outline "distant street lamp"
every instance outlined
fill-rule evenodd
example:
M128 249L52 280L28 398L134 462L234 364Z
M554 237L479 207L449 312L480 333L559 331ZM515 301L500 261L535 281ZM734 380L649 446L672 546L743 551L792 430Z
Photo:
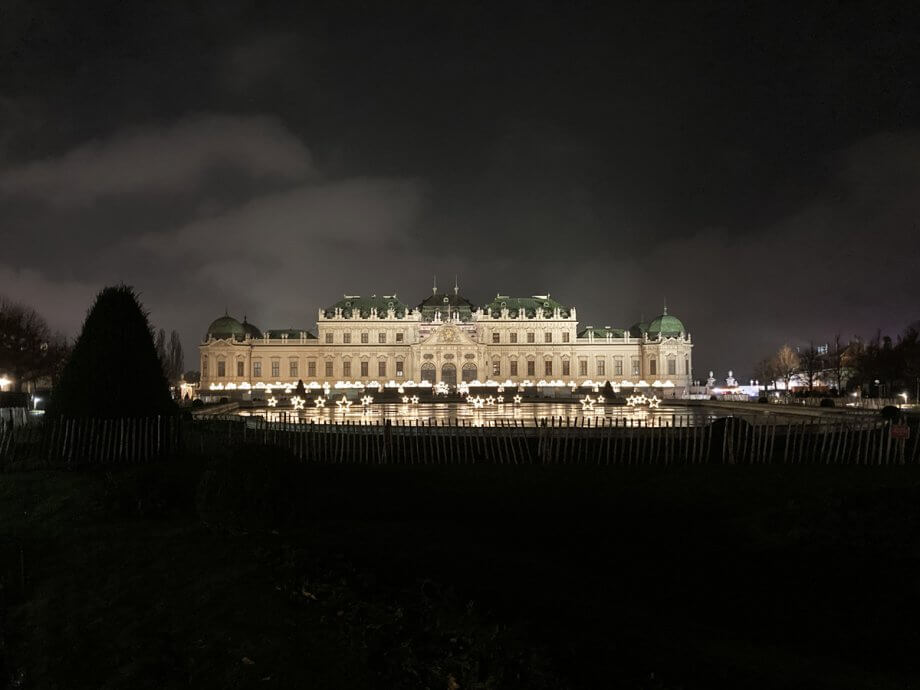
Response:
M6 386L10 385L12 381L4 375L5 376L0 376L0 391L5 390Z

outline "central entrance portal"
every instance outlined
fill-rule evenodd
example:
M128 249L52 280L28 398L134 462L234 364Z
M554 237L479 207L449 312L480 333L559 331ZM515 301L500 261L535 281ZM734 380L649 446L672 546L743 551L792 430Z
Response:
M456 367L453 363L446 363L442 365L441 374L441 380L442 382L451 386L455 386L457 382Z

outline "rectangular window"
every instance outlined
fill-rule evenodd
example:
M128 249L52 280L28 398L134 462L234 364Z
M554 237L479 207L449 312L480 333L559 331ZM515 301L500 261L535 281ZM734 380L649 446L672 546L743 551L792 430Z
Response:
M346 344L350 344L351 342L351 334L350 332L347 332L343 333L343 343Z
M273 360L271 364L271 376L276 379L280 377L280 362L277 360Z
M496 344L500 343L500 334L497 332L493 332L492 335L492 343Z
M527 375L530 376L534 376L535 374L535 363L532 359L527 362Z
M667 362L667 373L670 375L676 375L676 359L670 358Z
M294 377L298 376L298 363L295 359L289 362L289 376Z
M636 377L640 376L640 362L638 358L634 358L632 361L632 377Z
M387 361L378 361L378 376L383 377L387 375Z
M332 344L333 342L333 333L329 332L328 331L325 335L325 343L328 344Z
M366 361L360 361L360 377L368 377L369 373L368 374L369 368L369 363Z
M618 358L614 362L614 374L617 376L623 376L623 363L622 359Z
M217 361L217 377L225 377L226 373L225 372L226 365L224 361Z
M515 359L510 362L510 375L514 377L518 375L518 363Z
M333 361L325 361L325 377L333 377Z
M570 364L569 360L563 360L562 363L562 375L565 376L569 376L570 374Z
M501 372L501 367L500 360L493 360L492 369L492 376L500 376Z
M384 332L379 332L378 335L378 343L383 344L387 343L386 342L386 333Z
M553 364L552 360L546 360L544 364L544 376L552 376L553 372Z
M254 361L252 365L253 369L253 378L260 378L262 375L262 365L261 361Z
M535 341L535 336L534 332L528 332L527 335L527 343L534 343Z
M649 376L653 376L657 374L657 360L651 359L649 362Z
M510 333L510 342L513 343L517 343L518 341L518 336L517 332L514 332Z
M598 376L606 376L605 365L605 361L602 359L598 359L596 362L596 371Z
M396 377L404 377L404 362L400 359L396 359Z
M395 341L399 343L403 342L404 338L404 336L403 332L397 332L395 336Z
M316 378L316 360L309 360L308 363L308 371L307 369L308 378Z
M569 343L570 341L570 334L568 331L564 331L562 335L562 339L563 343Z
M369 342L369 334L366 332L362 332L360 338L362 339L360 340L361 344L368 344Z
M351 361L344 361L342 366L342 370L343 378L351 377Z
M587 360L581 359L579 362L579 376L587 376Z
M552 343L553 341L552 332L546 332L545 335L545 343Z
M244 375L244 362L238 360L237 365L237 377L243 377Z

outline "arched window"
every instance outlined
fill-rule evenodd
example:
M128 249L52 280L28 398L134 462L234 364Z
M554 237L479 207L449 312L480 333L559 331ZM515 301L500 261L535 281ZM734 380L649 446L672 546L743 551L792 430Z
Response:
M448 362L448 363L443 364L441 371L441 378L442 382L451 385L456 385L456 366L452 363Z
M465 382L470 383L478 378L478 370L476 364L472 362L466 362L462 368L462 380Z
M431 383L435 383L436 377L436 368L434 364L430 362L424 362L421 367L421 380L426 381Z

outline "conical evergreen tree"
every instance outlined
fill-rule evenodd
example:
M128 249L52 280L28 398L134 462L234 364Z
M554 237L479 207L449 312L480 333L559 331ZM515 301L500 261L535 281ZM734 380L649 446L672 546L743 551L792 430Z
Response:
M138 417L174 414L176 410L154 344L147 317L132 287L121 285L102 289L88 313L69 361L54 392L49 414L58 416L107 418Z
M299 396L303 398L306 397L306 390L304 382L300 378L296 384L295 391L295 395Z

